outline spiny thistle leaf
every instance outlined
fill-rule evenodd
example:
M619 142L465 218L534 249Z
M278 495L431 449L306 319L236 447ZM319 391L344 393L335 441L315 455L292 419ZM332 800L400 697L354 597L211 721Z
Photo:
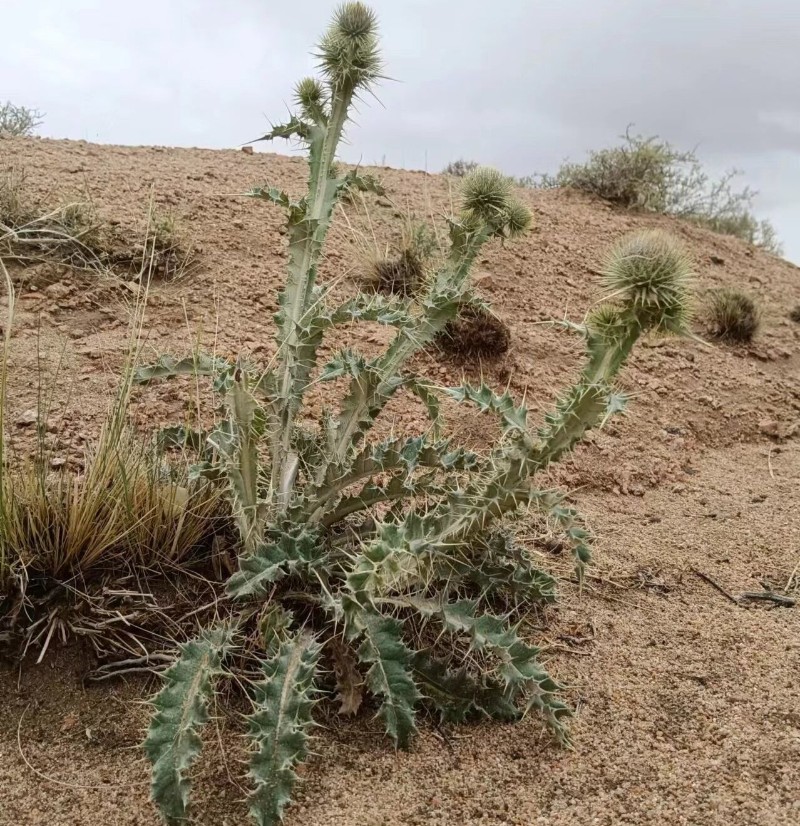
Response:
M287 123L274 126L270 131L261 137L251 142L266 141L270 141L279 138L290 139L288 138L297 137L303 140L307 140L310 135L310 130L309 126L298 118L293 116Z
M457 589L461 583L468 583L479 588L481 599L501 597L517 600L523 603L537 603L550 604L556 602L557 586L553 577L532 565L522 549L505 532L498 532L491 536L477 540L463 556L453 552L443 555L437 562L437 575L446 581L450 589Z
M366 676L367 685L372 693L382 699L379 715L384 723L387 733L399 748L406 748L415 729L415 708L420 696L410 672L411 654L402 639L402 627L397 620L382 616L370 605L362 604L353 597L345 596L343 604L348 638L352 641L361 641L357 653L360 662L369 666Z
M191 785L185 774L200 753L201 745L199 730L208 720L208 705L213 692L213 680L219 674L221 663L232 641L232 634L229 628L219 627L202 631L199 637L181 646L179 659L164 673L164 686L151 703L155 710L144 745L145 752L153 765L151 794L168 825L177 824L186 819Z
M370 321L399 327L412 323L407 304L380 296L360 295L331 310L327 305L325 291L315 287L310 294L310 305L304 315L298 320L291 342L287 342L284 351L290 362L288 369L288 386L285 394L281 394L280 401L283 406L293 412L297 410L308 387L311 373L317 362L317 353L325 332L333 326L356 321ZM347 369L345 365L340 365L337 372L331 372L330 368L323 369L320 380L325 381L342 374ZM356 370L354 366L349 368L350 372Z
M457 472L476 469L482 465L481 458L470 451L463 449L453 449L449 440L430 442L423 436L404 439L392 439L365 447L346 468L331 462L327 463L324 476L308 497L307 503L303 505L303 511L312 523L320 521L327 526L332 525L345 514L362 509L358 507L350 509L342 503L341 508L335 504L340 494L347 488L363 479L399 470L402 474L391 479L389 486L396 481L405 487L408 496L413 495L412 477L418 469L423 468L449 475ZM369 488L365 486L355 500L362 501L369 498ZM379 496L376 501L385 501L385 497Z
M567 540L571 548L575 560L577 581L582 584L586 565L591 561L591 535L585 524L583 517L576 509L565 504L563 495L553 491L535 491L531 497L531 501L555 526Z
M253 554L240 557L239 570L230 577L225 587L229 596L239 599L264 595L270 584L279 580L301 567L320 561L319 548L319 540L313 532L307 531L302 528L294 533L280 532L272 540L259 543Z
M423 580L422 567L427 564L430 554L437 550L436 545L429 541L430 527L427 521L411 511L399 525L388 521L379 524L375 539L363 546L359 555L354 559L351 572L347 577L348 584L353 592L360 595L362 602L384 595L403 590L410 583Z
M450 669L447 663L436 659L425 652L416 652L412 660L412 668L424 698L431 702L440 714L443 723L462 723L472 714L481 714L492 719L511 721L518 719L521 715L520 711L508 697L504 686L485 680L476 680L463 667L456 670Z
M179 360L169 356L163 356L154 365L141 366L137 368L134 374L134 382L144 384L156 379L192 375L216 376L233 371L234 366L227 360L199 353L190 357Z
M250 759L249 775L256 787L250 797L250 814L257 826L275 826L282 820L284 808L290 800L293 787L297 778L293 768L308 756L308 728L312 722L311 713L313 705L314 679L321 648L311 635L301 632L294 637L279 643L274 656L263 664L264 681L256 685L254 700L255 710L249 717L249 736L256 749Z
M500 661L496 672L506 688L506 695L510 700L521 695L525 697L528 707L535 707L541 712L551 730L561 742L568 743L568 733L562 721L571 714L569 707L556 697L563 689L547 672L538 661L539 649L528 645L519 638L516 629L500 618L489 614L476 615L476 603L471 600L460 600L453 602L409 596L408 603L427 618L437 617L444 627L453 633L467 633L471 639L471 648L475 651L490 651Z
M254 187L245 193L249 197L267 201L273 203L286 209L295 221L301 219L306 210L306 205L303 201L297 202L292 201L287 193L274 187L265 187Z
M439 400L433 388L433 386L418 378L411 376L407 376L404 381L404 387L416 396L422 402L431 423L431 437L434 441L438 439L444 426Z
M527 408L523 405L517 406L508 392L498 395L493 392L487 385L482 384L477 388L467 385L447 389L446 393L458 402L469 401L476 405L483 412L492 412L500 416L505 430L513 429L523 431L527 431Z
M357 170L350 170L343 178L339 179L339 194L348 191L369 192L379 196L384 196L387 194L385 189L378 179L371 174L361 173Z
M538 435L542 443L539 458L541 467L557 461L583 437L587 430L601 420L608 410L609 387L601 383L594 384L579 382L569 389L565 395L557 402L556 409L545 416L545 426L539 430Z

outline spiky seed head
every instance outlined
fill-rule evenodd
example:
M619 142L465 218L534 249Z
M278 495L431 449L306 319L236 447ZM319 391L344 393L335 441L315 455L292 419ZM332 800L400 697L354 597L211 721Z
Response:
M323 104L325 97L323 88L317 79L310 77L306 77L299 81L295 88L295 100L302 110L307 112L317 109Z
M377 18L374 12L361 2L347 2L338 7L331 23L319 45L318 55L322 69L328 79L335 94L339 91L352 92L367 86L378 77L381 67L381 61L378 49Z
M504 223L504 217L511 202L512 183L510 179L497 170L489 167L477 167L463 179L461 191L463 207L465 211L473 213L485 221L494 224Z
M506 208L504 233L509 237L515 237L523 234L528 231L532 223L533 217L531 210L523 203L516 198L510 198Z
M657 229L628 235L612 248L602 267L603 281L607 297L620 301L625 311L633 315L642 329L659 332L681 334L687 331L691 313L689 286L693 272L690 258L680 243L670 235Z

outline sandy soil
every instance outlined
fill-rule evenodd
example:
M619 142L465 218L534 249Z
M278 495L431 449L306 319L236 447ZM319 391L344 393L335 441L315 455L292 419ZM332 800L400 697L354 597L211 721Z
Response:
M409 753L395 754L367 713L351 723L326 722L288 824L788 824L800 821L800 608L735 605L696 573L704 573L733 595L784 584L800 558L800 451L793 435L800 418L800 327L787 314L800 300L799 269L727 238L667 219L627 215L573 194L526 193L537 220L534 234L520 243L489 248L479 266L478 287L512 328L512 350L502 363L470 367L466 374L526 393L534 411L545 410L578 363L579 343L537 322L556 316L579 320L596 295L596 271L603 249L628 229L665 226L684 240L696 257L699 290L734 284L755 294L764 308L763 332L750 348L710 347L694 341L645 342L625 371L622 384L636 395L630 412L575 453L551 478L571 489L599 537L595 577L581 596L565 584L563 601L543 639L554 669L568 685L577 708L574 752L554 749L534 717L517 726L480 725L443 732L426 725ZM199 247L200 269L185 279L156 288L147 319L147 343L153 352L185 352L196 338L225 352L246 348L262 359L271 354L270 325L285 254L279 210L235 194L265 181L299 192L305 171L303 160L265 154L99 146L78 142L0 140L0 165L24 164L31 189L50 202L89 192L101 212L133 230L144 221L151 187L157 203L174 209ZM147 797L147 771L138 748L147 714L138 701L153 686L141 681L82 687L88 659L75 647L50 653L42 665L0 666L0 824L156 824ZM126 291L45 266L15 273L19 294L10 421L36 404L37 350L49 370L63 356L55 413L64 423L55 446L72 462L95 431L126 350ZM363 250L396 239L398 215L442 215L451 199L447 178L379 169L391 196L339 214L322 276L346 296L363 269ZM242 824L242 792L227 780L241 756L239 729L220 709L218 737L211 733L197 786L197 824ZM178 390L159 387L139 393L133 416L148 427L186 415ZM356 327L332 335L328 350L349 342L368 350L385 340L382 330ZM448 384L459 380L463 369L428 355L420 357L416 368ZM411 430L420 412L402 397L387 412L388 425ZM480 444L485 423L461 410L452 427L458 437ZM20 451L29 444L30 433L21 426L11 434Z

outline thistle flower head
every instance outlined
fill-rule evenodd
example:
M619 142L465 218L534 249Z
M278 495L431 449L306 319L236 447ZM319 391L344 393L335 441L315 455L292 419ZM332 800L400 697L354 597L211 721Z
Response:
M607 296L620 302L625 311L633 315L643 330L680 334L686 332L691 315L689 284L692 274L691 262L684 248L671 236L661 231L653 230L628 235L612 248L602 268L604 288Z
M334 90L344 87L351 92L367 86L378 77L382 65L378 50L377 19L375 13L361 2L347 2L338 7L334 14L333 20L319 45L318 55L322 69Z
M463 208L467 211L475 214L488 223L499 223L510 205L512 185L510 179L495 169L488 167L478 167L464 178L461 191Z

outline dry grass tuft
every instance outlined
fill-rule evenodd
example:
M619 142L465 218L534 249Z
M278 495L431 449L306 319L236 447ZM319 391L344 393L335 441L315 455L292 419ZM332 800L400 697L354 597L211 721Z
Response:
M56 462L46 446L47 416L40 409L35 427L38 435L36 454L28 459L6 455L4 425L8 362L14 315L14 286L0 256L0 273L4 277L8 300L0 374L0 594L8 591L14 581L21 585L32 580L64 581L77 577L86 580L103 571L141 570L184 562L197 548L209 545L220 524L222 507L220 489L204 481L191 481L188 462L182 457L168 454L153 441L139 438L127 424L133 367L139 350L146 291L133 311L127 364L116 396L96 442L85 453L80 472ZM149 284L150 274L142 272L142 280Z
M365 256L367 260L367 272L366 285L379 292L411 297L419 293L425 284L426 270L441 252L438 241L433 231L424 223L417 222L410 215L405 222L399 243L395 248L393 256L376 254Z
M735 343L750 343L760 326L760 312L754 301L748 296L738 290L730 289L721 289L712 292L709 297L706 316L709 334L715 339Z
M168 461L164 455L126 429L119 431L112 425L105 427L96 445L86 455L83 473L66 470L51 471L45 462L37 460L24 463L4 473L0 528L6 558L27 571L27 578L39 574L58 580L79 575L84 579L97 570L123 565L137 565L147 568L185 561L197 548L209 544L220 515L220 492L207 484L190 484L186 468Z

